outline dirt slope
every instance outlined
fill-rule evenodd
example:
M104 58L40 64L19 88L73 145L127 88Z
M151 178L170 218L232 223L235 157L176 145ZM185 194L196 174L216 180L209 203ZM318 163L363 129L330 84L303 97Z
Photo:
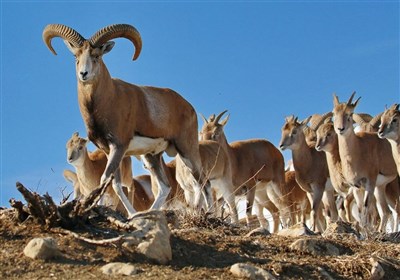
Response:
M232 265L239 262L249 263L267 270L279 279L326 279L326 272L334 279L369 279L371 267L369 259L373 256L378 259L385 271L385 279L400 279L400 244L394 241L389 242L369 240L359 241L349 235L331 241L341 247L341 255L336 257L326 256L315 256L311 254L292 250L290 246L297 238L282 237L277 235L245 237L249 230L226 225L222 220L178 215L179 228L172 228L171 243L174 259L167 265L152 264L141 255L130 253L119 246L112 244L104 246L92 245L59 232L55 229L50 230L43 228L33 221L28 220L21 224L15 221L13 211L3 210L0 215L0 279L110 279L110 276L101 274L100 267L109 262L133 262L137 267L139 272L134 279L233 279L234 277L229 270ZM24 256L22 252L26 244L34 237L48 237L50 236L56 239L64 257L49 261L33 260ZM110 232L117 231L109 225L93 220L89 231L84 228L76 229L79 234L92 238L102 238L106 227L110 227ZM312 237L326 240L321 236Z

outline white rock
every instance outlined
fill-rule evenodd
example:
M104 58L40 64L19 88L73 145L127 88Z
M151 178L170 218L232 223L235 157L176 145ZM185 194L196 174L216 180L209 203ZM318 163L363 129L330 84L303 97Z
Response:
M308 236L315 235L315 233L310 230L304 223L300 223L288 228L280 230L277 234L281 236L291 237Z
M230 270L233 275L237 277L251 279L264 280L274 280L276 279L272 274L265 270L248 264L242 263L238 263L231 266Z
M45 260L53 258L61 255L56 242L53 238L34 238L27 244L23 251L25 255L26 256L35 259L43 259Z
M251 231L247 234L246 233L246 237L259 236L267 236L271 234L268 230L262 227L259 227Z
M129 224L134 225L137 230L132 233L131 243L127 242L123 246L138 246L134 249L138 252L143 254L147 257L161 264L165 264L172 260L172 251L170 243L170 231L164 214L162 211L152 210L150 211L138 213Z
M320 239L313 239L308 238L304 239L299 239L292 243L290 246L291 249L296 250L302 252L306 252L310 253L314 255L323 255L336 256L340 255L340 251L338 247L337 247L332 243L328 241Z
M375 258L371 257L370 260L371 266L372 264L371 275L370 280L379 280L383 278L385 274L385 272L383 268L380 264Z
M322 234L323 237L326 238L346 239L353 238L356 240L361 238L360 234L351 223L349 223L341 221L338 221L333 223L329 223L326 229Z
M107 275L111 275L115 276L116 275L120 275L131 276L137 274L137 270L135 266L129 263L114 262L116 263L111 263L107 264L102 267L101 268L102 273Z

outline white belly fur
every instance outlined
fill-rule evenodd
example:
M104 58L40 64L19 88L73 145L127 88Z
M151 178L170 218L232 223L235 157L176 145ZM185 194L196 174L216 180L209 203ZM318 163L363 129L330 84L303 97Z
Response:
M395 175L389 176L383 176L385 175L378 174L376 184L376 186L381 186L379 185L387 184L394 180L396 177Z
M133 155L137 156L147 154L152 154L154 155L166 150L168 146L168 141L162 138L151 138L139 136L134 136L130 142L126 154L129 155Z

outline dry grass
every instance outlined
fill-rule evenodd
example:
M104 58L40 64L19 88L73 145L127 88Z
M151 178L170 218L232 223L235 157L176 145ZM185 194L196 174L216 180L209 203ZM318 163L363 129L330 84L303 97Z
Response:
M165 213L172 229L171 242L173 253L173 259L169 265L157 265L149 263L143 256L129 252L114 244L94 245L53 230L48 230L30 219L20 224L15 218L14 210L7 209L0 212L0 279L73 279L109 279L98 270L105 263L115 261L132 262L140 269L136 279L233 279L229 269L234 263L245 262L266 269L280 279L326 279L328 275L334 279L369 279L372 265L370 260L371 256L380 263L385 271L385 279L400 279L400 249L399 238L386 241L382 235L366 240L358 240L352 236L341 235L340 238L328 238L329 242L337 244L343 249L340 256L315 256L309 253L293 251L289 246L298 238L289 238L276 235L249 237L244 236L250 231L244 227L231 226L224 220L207 216L170 211ZM47 262L29 259L22 254L23 249L30 239L41 236L51 236L56 239L64 257ZM96 219L95 215L83 226L76 231L90 238L108 238L119 234L121 230L115 227L106 220ZM322 236L311 237L324 239Z

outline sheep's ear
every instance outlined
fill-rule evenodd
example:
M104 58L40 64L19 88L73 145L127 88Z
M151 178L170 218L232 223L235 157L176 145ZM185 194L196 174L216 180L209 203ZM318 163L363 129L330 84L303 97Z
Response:
M208 121L204 116L203 114L199 113L205 124L206 123L207 125Z
M337 95L334 93L333 95L333 99L334 107L338 106L340 103Z
M63 175L65 179L73 184L74 184L78 181L76 173L70 170L66 169L63 171Z
M63 40L65 44L72 54L73 53L75 55L77 48L76 48L67 40Z
M214 122L215 118L215 114L213 114L211 115L210 116L208 119L208 122Z
M111 41L109 41L107 42L100 47L101 51L103 55L111 51L115 44L115 42Z

